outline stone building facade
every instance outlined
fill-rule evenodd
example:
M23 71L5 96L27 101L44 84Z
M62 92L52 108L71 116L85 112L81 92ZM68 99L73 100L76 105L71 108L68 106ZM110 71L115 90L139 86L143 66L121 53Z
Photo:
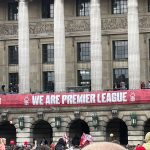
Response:
M125 89L140 89L141 81L147 83L150 77L149 70L149 54L150 24L149 20L150 4L149 0L63 0L20 0L16 1L12 0L0 0L0 72L0 83L5 86L5 92L18 92L18 85L20 93L39 92L65 92L69 88L72 92L75 89L89 90L94 91L98 90L121 89L122 81L125 85ZM128 106L122 105L118 105L95 107L63 107L29 109L19 108L1 108L1 124L4 129L12 128L11 132L13 132L14 138L17 143L22 143L26 140L32 142L34 137L40 141L43 135L50 139L51 137L55 143L66 131L72 139L74 137L75 129L85 126L85 133L91 133L94 137L95 141L101 141L110 140L109 134L114 132L114 138L120 140L121 144L128 144L135 145L143 140L145 134L150 127L149 104L138 104ZM18 125L18 118L24 114L25 128L21 130ZM92 117L95 112L98 117L99 123L98 127L93 127L92 121ZM137 114L137 126L131 126L131 113ZM61 128L55 127L55 118L61 115L62 121ZM10 140L9 132L7 133L1 132L1 134L6 136ZM48 136L42 127L43 125L50 133ZM112 130L113 123L117 131ZM14 127L8 121L12 121ZM79 134L77 138L81 138Z

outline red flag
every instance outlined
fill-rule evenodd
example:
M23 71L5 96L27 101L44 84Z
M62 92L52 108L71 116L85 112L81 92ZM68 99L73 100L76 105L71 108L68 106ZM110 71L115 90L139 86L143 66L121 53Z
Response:
M89 144L91 143L89 142L93 142L93 137L91 135L83 133L80 140L80 147L82 148Z

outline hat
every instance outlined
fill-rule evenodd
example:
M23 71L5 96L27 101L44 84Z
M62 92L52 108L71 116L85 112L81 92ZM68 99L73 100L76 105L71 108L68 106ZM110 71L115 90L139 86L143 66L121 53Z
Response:
M143 146L140 146L136 147L136 149L134 150L146 150Z

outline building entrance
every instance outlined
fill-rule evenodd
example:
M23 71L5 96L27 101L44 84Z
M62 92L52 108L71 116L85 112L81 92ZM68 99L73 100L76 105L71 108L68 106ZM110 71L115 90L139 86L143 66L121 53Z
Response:
M145 123L144 130L144 134L145 136L147 132L148 133L150 130L150 119L148 119Z
M6 138L6 145L10 145L10 141L13 140L14 140L15 144L16 142L16 130L15 126L8 121L3 121L5 122L1 122L0 125L0 137L5 138Z
M86 122L80 119L75 119L77 120L72 121L69 129L69 134L70 144L74 146L79 146L80 142L80 139L83 133L89 134L90 133L89 128Z
M45 141L46 143L44 144L51 144L53 140L52 137L53 137L53 133L51 125L47 122L43 120L41 120L37 122L33 125L33 139L37 140L38 145Z
M106 137L107 141L114 141L120 143L122 145L127 145L128 143L128 134L127 127L125 123L125 122L118 118L113 118L115 119L110 120L107 125L106 130Z

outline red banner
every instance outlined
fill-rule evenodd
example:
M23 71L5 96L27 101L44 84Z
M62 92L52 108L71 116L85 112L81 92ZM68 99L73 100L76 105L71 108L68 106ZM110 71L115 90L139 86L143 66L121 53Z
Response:
M150 92L149 88L144 90L132 90L112 91L105 91L89 92L69 93L57 93L37 94L7 94L5 95L1 94L0 97L0 107L48 107L61 106L59 107L66 106L84 106L93 105L97 106L104 105L123 104L127 104L146 103L150 103Z

